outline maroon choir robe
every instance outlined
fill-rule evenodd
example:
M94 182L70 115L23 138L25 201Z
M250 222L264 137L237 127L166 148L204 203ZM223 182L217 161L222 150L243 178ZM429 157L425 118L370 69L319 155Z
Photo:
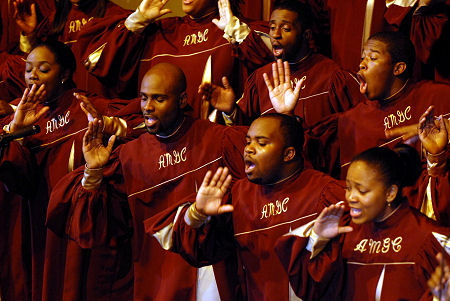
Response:
M308 0L312 6L315 15L319 16L319 24L329 24L329 33L322 28L323 35L329 34L331 39L331 48L332 58L345 69L353 71L358 70L363 44L370 36L381 31L400 31L409 36L414 45L417 56L415 72L415 79L434 79L446 82L450 81L448 69L450 62L446 56L449 50L448 39L448 29L446 29L448 18L448 3L434 4L417 9L418 1L396 1L374 0L372 11L368 5L369 1L352 0L343 2L338 0L319 1L315 0ZM366 24L367 31L363 30Z
M300 94L300 98L293 112L302 118L304 128L310 127L325 117L333 113L345 111L357 104L362 98L356 78L350 73L341 69L334 61L319 54L311 54L298 64L290 64L291 78L292 86L295 87L295 84L304 77L305 79ZM263 78L263 73L267 73L273 84L272 71L272 64L268 64L254 72L249 78L246 84L242 98L237 102L240 110L244 116L240 122L248 124L261 115L267 113L275 112L272 106L267 88Z
M175 17L165 18L148 25L142 34L135 33L127 29L123 22L112 29L91 40L86 52L85 59L92 53L98 52L101 56L92 68L92 73L104 83L115 89L119 94L121 98L130 98L137 97L138 89L145 74L152 66L162 62L172 63L180 67L188 79L187 92L190 97L189 103L193 110L192 116L200 117L202 101L197 92L204 73L208 74L206 66L209 57L211 57L211 83L222 86L221 77L226 76L237 94L242 93L242 86L249 74L259 67L274 59L273 55L257 35L250 35L238 46L233 46L223 37L224 32L211 22L213 18L218 18L218 15L211 15L201 19L194 19L187 15L183 17ZM268 32L266 22L250 22L249 26L253 29Z
M15 98L20 97L24 90L23 75L25 66L23 54L19 48L19 44L20 30L13 17L14 11L13 1L2 1L0 4L0 46L0 99L8 101L14 100ZM36 0L38 1L28 1L36 3L36 11L38 22L47 16L51 15L55 8L54 1Z
M296 228L315 219L323 208L337 202L344 200L344 190L342 185L330 177L320 172L310 169L306 169L292 175L283 181L270 185L260 185L252 183L245 179L236 182L231 191L231 202L235 208L231 216L227 214L211 218L207 224L196 229L189 226L183 217L189 206L183 205L146 221L147 233L156 237L163 231L174 231L165 240L172 242L171 251L179 253L190 263L196 265L205 265L237 252L243 271L241 283L245 283L247 300L288 300L292 297L287 276L274 251L274 244L278 238L292 228ZM195 196L188 200L195 201Z
M441 174L437 176L430 176L426 167L423 168L422 173L414 186L410 187L405 187L403 193L407 196L411 206L419 210L430 218L436 221L441 225L446 227L450 227L450 183L449 174L450 172L448 156L448 151L447 153L447 166L445 171Z
M81 184L84 168L79 169L63 178L54 189L51 197L47 218L48 228L63 231L83 248L94 248L106 244L112 239L123 241L131 240L134 277L134 299L171 300L196 300L197 269L190 266L178 255L163 251L156 241L145 234L143 222L188 195L196 192L200 186L207 170L215 170L220 166L228 166L234 179L244 177L243 153L246 129L225 127L202 120L194 120L186 116L181 126L171 137L162 138L146 133L134 140L120 146L112 153L109 163L104 167L102 184L97 190L89 191L84 189Z
M14 10L13 1L2 1L0 4L0 17L1 15L0 24L0 57L3 61L2 53L16 54L20 53L19 46L20 29L16 23L15 19L13 18ZM43 18L52 14L55 9L55 5L54 1L40 0L34 0L30 1L23 1L26 3L35 3L36 11L38 22Z
M59 36L52 36L53 22L55 10L53 9L52 13L46 16L36 27L36 37L38 41L45 40L50 37L55 38L71 47L77 61L77 67L75 72L73 78L79 88L83 90L112 98L116 95L109 94L107 88L102 85L95 77L89 75L80 58L81 53L86 45L84 43L78 43L78 36L83 30L84 26L92 20L96 12L94 10L87 12L82 11L73 4L68 14L64 29ZM19 55L10 56L3 62L0 74L0 96L9 101L21 96L25 87L26 89L24 78L26 55L18 54ZM104 20L105 27L115 20L116 16L124 16L130 12L111 2L108 2L106 8ZM99 31L104 29L102 27Z
M437 84L430 81L422 81L417 83L408 83L400 92L387 102L369 101L362 102L355 107L343 113L332 115L316 125L307 135L306 143L307 157L317 169L322 170L336 177L345 178L350 161L354 156L371 147L384 146L392 148L403 142L401 138L386 139L385 130L418 123L420 117L430 105L435 105L435 116L442 114L447 118L449 117L450 99L450 86L443 84ZM418 183L422 188L413 203L420 210L429 177ZM444 221L448 213L447 208L435 204L435 210L436 218L439 216L438 212L442 212L444 219L436 219ZM420 141L416 140L413 145L421 153ZM444 187L449 184L442 180L439 185ZM437 187L434 179L431 187Z
M51 192L63 175L84 164L82 152L82 139L88 124L87 117L80 107L79 102L73 95L74 92L83 92L76 89L69 89L56 99L55 104L36 124L40 126L41 132L23 140L24 149L28 149L35 159L35 167L21 166L17 167L29 173L33 172L36 176L33 180L33 184L36 188L31 196L29 213L31 238L31 251L32 273L31 277L33 300L41 300L41 293L44 300L58 300L63 299L63 290L65 298L82 300L86 294L88 299L93 294L107 294L100 290L103 278L116 276L117 271L112 270L117 259L111 260L101 259L107 255L96 255L102 251L89 253L81 249L77 244L63 236L57 236L54 232L45 230L45 222L48 200ZM99 112L107 116L113 114L109 100L92 97L90 99ZM26 187L31 190L30 185L24 185L12 190L22 194ZM87 275L96 275L99 279L89 279ZM17 105L19 99L12 103ZM89 257L94 264L90 264Z
M371 222L359 225L350 223L354 230L329 241L324 249L310 260L311 253L305 248L308 238L287 234L278 241L275 249L289 276L291 284L297 295L305 300L433 300L432 296L428 288L427 282L437 265L439 264L435 257L438 252L445 252L440 242L432 232L449 235L449 229L436 226L426 217L410 207L404 201L393 215L383 222Z
M309 156L315 167L337 176L345 177L349 162L354 156L371 147L382 146L393 147L402 142L401 138L387 139L384 131L399 127L418 123L420 117L430 105L435 105L435 116L442 114L448 118L450 103L450 86L443 84L437 84L430 81L422 81L417 83L407 83L401 91L388 101L366 100L346 112L335 114L323 120L307 133L307 148Z
M0 192L0 219L3 225L0 235L0 279L0 298L5 301L24 300L31 300L31 262L32 258L30 253L31 247L31 228L26 225L30 225L29 212L29 208L30 204L26 201L32 196L34 172L33 163L30 159L26 149L21 146L17 142L13 141L1 148L0 167L0 179L2 182ZM21 195L12 193L12 191L20 191Z

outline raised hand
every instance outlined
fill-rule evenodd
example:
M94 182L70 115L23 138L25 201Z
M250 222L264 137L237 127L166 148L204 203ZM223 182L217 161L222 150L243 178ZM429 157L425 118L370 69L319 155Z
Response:
M37 25L37 19L36 12L35 3L32 3L28 8L28 3L24 0L17 0L13 2L14 9L13 18L15 19L16 23L25 35L29 35L33 33Z
M231 182L232 178L228 173L228 168L219 167L213 177L211 171L208 171L205 176L201 186L197 194L195 204L197 211L205 215L211 216L212 215L217 215L233 211L233 205L222 205L222 199L226 192Z
M103 136L102 132L103 124L101 120L96 119L88 124L88 129L83 138L83 154L88 167L92 169L100 168L106 165L112 150L115 139L115 135L111 136L106 147L103 144L102 140Z
M218 110L226 113L231 114L234 108L235 104L235 94L227 78L226 77L222 77L223 88L219 86L211 84L204 83L199 86L198 92L202 97L203 100L208 100L214 108Z
M272 105L276 112L284 114L293 115L294 109L296 105L299 98L300 92L301 87L305 79L304 77L299 81L297 83L293 91L290 78L290 70L288 62L286 61L283 63L281 59L276 61L278 62L272 64L272 70L274 83L273 87L268 76L265 72L263 75L264 80L268 89L269 95Z
M219 13L220 19L213 19L212 21L219 29L223 31L224 30L226 26L230 21L233 16L233 13L230 6L229 0L219 0L218 3Z
M169 9L165 9L163 8L168 1L169 0L144 0L140 3L139 8L139 10L142 15L149 21L153 22L154 21L158 18L171 12L171 10Z
M10 126L10 131L14 131L35 124L49 109L48 105L42 107L41 103L45 100L46 96L45 85L43 84L38 88L35 83L31 88L32 89L26 88L20 102L19 103Z
M434 107L430 106L420 118L419 123L418 131L420 140L421 140L422 144L428 153L437 154L443 151L447 146L449 139L448 132L449 128L448 128L444 119L442 115L436 120L433 115L433 111Z
M80 101L80 106L83 111L86 115L87 118L89 122L94 121L94 119L96 119L103 120L102 116L96 109L86 96L78 93L74 93L73 95Z
M313 230L320 238L327 239L331 239L335 237L340 234L349 232L353 231L353 228L349 226L340 227L339 222L343 214L344 210L344 205L340 204L335 204L323 209L318 218L316 219Z

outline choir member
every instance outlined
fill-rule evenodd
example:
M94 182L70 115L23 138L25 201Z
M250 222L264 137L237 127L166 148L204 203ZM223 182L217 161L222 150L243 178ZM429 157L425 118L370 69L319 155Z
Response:
M193 265L205 265L219 260L237 252L244 271L240 278L242 283L246 283L246 295L249 300L298 300L290 289L288 278L273 249L274 242L282 235L290 230L313 220L324 207L344 199L343 186L329 176L317 171L304 168L302 156L303 134L301 124L295 117L277 113L270 113L257 118L249 128L246 138L247 142L244 152L245 171L247 178L240 180L233 185L231 193L225 194L231 180L227 168L219 168L214 175L209 170L197 194L184 200L179 204L156 216L145 221L147 232L158 240L163 248L180 254Z
M429 219L408 205L408 200L401 195L402 187L413 184L420 168L418 153L413 161L387 148L371 148L353 158L346 177L346 198L350 211L351 222L341 222L344 211L344 205L333 205L324 209L314 223L311 233L307 233L302 229L297 229L283 237L277 242L276 251L289 275L291 284L298 296L305 300L401 300L433 300L427 285L428 279L438 263L435 257L442 249L440 232L448 236L449 229L438 226Z
M382 31L399 31L409 36L413 42L417 55L414 79L432 79L449 83L449 65L450 61L446 56L449 50L448 35L448 24L449 2L444 0L419 0L403 1L369 0L365 1L353 0L343 2L338 0L319 1L315 0L305 1L311 6L322 24L326 24L330 27L322 26L322 34L331 40L331 48L332 58L345 69L353 71L357 70L359 62L365 43L372 34Z
M288 62L291 73L293 85L297 84L303 77L305 80L301 88L301 96L295 108L294 112L303 119L303 126L307 128L312 126L323 118L333 113L345 111L359 102L362 97L358 90L358 83L355 76L341 69L336 63L322 55L314 53L310 46L312 21L310 7L295 0L280 0L275 2L273 11L269 22L272 47L274 58L281 60L276 63L270 63L258 69L250 76L245 85L243 95L235 105L235 96L228 82L224 78L224 88L207 84L200 86L200 92L207 98L212 98L211 103L218 109L224 112L230 119L242 124L248 124L262 114L274 112L263 76L269 78L267 74L273 74L277 80L279 74L284 75L281 59ZM291 82L286 81L286 85L291 85Z
M245 140L245 131L240 128L225 127L205 120L195 120L184 113L187 103L186 80L181 68L168 63L154 65L144 76L140 90L142 111L147 132L135 140L119 146L114 152L101 144L101 127L96 121L91 123L84 137L83 148L86 165L63 178L52 193L46 222L51 229L56 228L63 231L83 248L94 248L108 243L112 240L121 241L131 240L132 250L132 269L134 273L134 299L171 300L200 300L218 300L219 296L214 278L219 282L228 279L220 273L234 273L235 266L215 265L213 276L211 266L199 270L188 265L179 255L167 253L159 247L158 242L145 234L143 222L185 196L195 192L199 187L207 170L222 165L229 166L235 179L243 177L244 166L242 156ZM222 288L219 292L221 300L235 300L235 296L231 289Z
M242 89L242 84L252 71L271 60L271 53L267 47L258 35L250 35L249 39L244 39L249 33L241 33L243 27L249 27L235 18L231 18L233 23L229 24L231 37L227 35L233 44L223 37L224 14L219 17L217 0L204 0L182 1L182 8L187 16L156 19L171 11L163 7L168 0L143 0L136 11L109 32L105 32L94 38L87 48L85 57L87 65L93 75L116 90L122 98L131 98L136 97L137 86L141 81L146 71L151 67L161 62L168 62L178 65L190 78L187 88L187 92L190 97L188 101L192 110L192 116L206 118L210 110L207 103L202 102L201 97L196 93L201 82L208 81L218 84L223 76L230 78L231 86L240 93ZM265 22L249 22L252 32L259 31L268 31ZM240 1L235 0L230 2L235 14ZM222 9L230 10L229 5L221 4ZM219 24L221 28L215 25ZM211 22L216 19L215 23Z
M76 56L78 66L74 76L74 80L79 88L88 91L102 95L114 97L116 95L109 95L106 89L95 77L89 76L81 62L80 57L85 45L79 41L79 36L86 24L96 18L102 18L106 15L104 27L97 30L104 30L109 25L119 16L128 14L128 11L113 3L107 0L72 0L56 1L55 8L50 15L46 16L42 20L38 20L35 6L21 0L15 2L15 16L17 24L21 31L21 43L20 47L23 52L28 53L38 42L53 38L57 39L69 45ZM24 90L25 84L22 77L18 75L24 67L24 62L21 56L7 59L4 65L1 77L8 83L7 87L18 87L20 92Z
M18 70L23 69L23 54L20 49L19 44L20 28L16 23L17 12L15 8L18 4L14 1L1 1L0 6L0 62L2 62L0 78L0 100L9 101L21 96L24 89L23 79L20 75L16 78L10 79L10 69L14 69ZM19 5L18 10L25 12L27 9L31 9L36 12L36 17L39 22L45 17L51 15L55 7L54 1L41 0L31 1L26 0L21 2L26 5Z
M24 213L24 233L31 233L31 251L31 265L32 300L41 300L41 292L44 300L62 299L63 289L66 295L78 300L85 292L83 288L87 285L86 274L90 268L89 262L82 265L80 258L86 255L95 259L95 251L90 255L83 252L76 244L45 229L45 219L49 196L57 181L65 174L83 164L84 162L80 149L84 130L88 123L86 115L90 118L101 118L105 120L105 131L123 135L126 131L125 126L115 128L115 119L105 118L116 110L105 99L91 98L91 102L84 97L77 94L83 92L75 87L72 77L76 65L74 56L69 47L59 41L49 41L39 45L32 50L26 59L25 80L27 87L22 97L13 102L17 107L12 117L3 118L3 124L9 123L3 128L10 133L32 125L39 125L41 132L22 141L24 152L33 158L34 165L32 169L27 166L15 167L36 175L31 184L17 187L18 193L22 194L27 186L32 192L28 202L24 204L23 213L29 211L29 218ZM89 270L91 274L99 275L96 270ZM19 177L8 181L22 181ZM96 285L102 282L96 279ZM4 156L5 161L10 158Z
M343 113L335 114L323 120L308 132L310 140L307 144L309 156L315 167L337 177L344 175L349 162L354 155L366 149L376 146L395 146L402 138L385 137L387 133L404 126L411 126L415 128L420 116L430 105L434 105L436 114L446 116L450 105L450 87L445 84L440 84L429 81L412 82L411 78L414 62L414 47L408 38L399 33L391 32L383 32L373 35L366 43L358 74L360 82L360 92L366 96L368 100Z

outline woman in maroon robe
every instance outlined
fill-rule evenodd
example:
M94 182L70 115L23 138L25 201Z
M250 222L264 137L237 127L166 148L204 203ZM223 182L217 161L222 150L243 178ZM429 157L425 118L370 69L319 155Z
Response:
M350 211L351 222L342 224L340 220L344 212L344 205L333 205L324 209L315 222L308 239L303 235L296 236L289 233L278 241L276 250L290 277L291 284L298 295L305 300L315 299L334 300L340 299L345 300L433 300L426 282L438 264L435 255L443 249L440 242L444 236L439 233L449 234L449 229L438 226L425 216L409 206L407 200L402 196L401 189L414 183L420 171L420 167L418 157L401 155L387 148L372 148L360 154L353 159L348 171L346 181L346 198Z
M44 292L43 299L57 300L62 298L63 289L67 297L81 300L84 294L91 296L82 288L86 286L85 274L95 274L88 260L94 258L96 253L83 252L76 244L45 229L45 219L49 195L56 183L61 177L84 163L80 149L83 133L88 123L85 110L90 110L88 103L83 101L86 106L80 107L80 98L73 94L83 92L76 88L72 78L75 67L75 59L69 47L58 41L49 41L35 47L26 58L25 80L28 86L22 98L15 101L17 108L12 118L7 116L3 121L5 131L13 132L34 124L40 125L41 132L22 141L23 153L32 158L33 165L24 165L14 158L4 155L2 159L13 163L13 168L36 174L29 185L18 186L15 190L22 195L26 192L25 187L34 192L28 194L30 200L22 212L29 212L29 220L23 220L24 226L28 222L32 227L24 229L25 233L30 233L31 249L31 268L32 300L40 300L44 277ZM108 101L100 98L90 98L98 111L91 111L94 116L101 113L108 116L112 109ZM4 179L6 183L26 179L22 177L17 179ZM97 260L95 265L99 266L102 261ZM6 152L13 155L18 152ZM44 257L46 262L44 275ZM101 275L106 277L107 271Z

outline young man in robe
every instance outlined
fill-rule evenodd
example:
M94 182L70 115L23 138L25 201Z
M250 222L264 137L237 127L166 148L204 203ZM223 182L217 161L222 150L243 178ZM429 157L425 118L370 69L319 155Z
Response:
M355 76L343 70L332 60L322 55L314 53L310 47L312 19L309 7L295 0L281 0L275 2L269 24L273 55L279 62L265 65L257 70L250 76L245 85L242 97L236 102L235 94L225 78L224 81L224 88L209 84L201 85L200 92L220 111L225 112L225 119L240 124L249 124L262 114L275 111L271 103L268 90L265 81L274 79L266 75L275 69L282 69L281 60L288 61L293 83L286 81L286 85L297 85L301 78L305 79L301 88L301 96L295 108L294 113L302 118L304 127L309 128L326 116L338 112L342 112L352 107L359 102L362 97L358 90L358 84ZM284 75L283 71L277 72Z
M417 124L421 115L433 104L435 114L448 118L450 103L450 86L429 81L412 82L411 78L414 62L414 47L408 38L399 33L391 32L381 32L372 36L366 44L358 75L360 82L360 92L369 99L346 112L333 115L319 123L308 133L309 138L306 144L308 156L314 167L327 172L336 177L344 177L350 161L353 156L369 148L377 146L387 146L392 148L401 142L404 135L412 136L417 135ZM420 143L411 139L410 143L420 152ZM415 207L422 208L422 199ZM404 131L409 128L409 133ZM433 215L429 211L428 216Z
M241 276L241 282L246 283L246 294L249 300L298 300L290 288L288 279L273 249L274 243L281 235L314 219L324 206L344 200L344 189L337 181L318 171L304 168L302 156L303 131L300 123L295 117L276 113L262 115L251 124L246 137L247 142L244 152L245 172L248 177L235 183L229 195L225 196L231 180L227 168L219 168L214 176L208 172L197 194L184 200L181 205L175 206L160 215L145 221L147 232L158 240L163 248L180 254L191 264L202 266L219 260L237 252L244 272Z
M167 62L153 66L144 76L140 90L142 111L147 132L137 139L118 147L111 155L112 138L106 148L102 144L101 124L97 121L91 122L83 140L83 152L87 165L60 180L50 202L47 221L50 228L66 229L66 234L84 248L92 248L109 243L112 239L116 241L132 241L132 269L134 273L134 299L171 300L218 300L219 296L215 280L230 279L221 274L236 266L215 266L213 276L211 266L198 270L188 265L179 255L165 253L155 241L145 234L143 222L185 196L197 191L207 170L222 165L229 166L235 179L244 177L242 153L245 143L245 131L240 128L231 128L214 124L204 120L195 120L185 115L184 110L187 104L186 79L180 68ZM236 299L233 283L231 288L220 290L220 297L223 301ZM68 216L63 221L60 216Z
M343 2L338 0L308 0L321 26L320 30L323 38L331 43L332 58L346 70L357 71L365 43L372 34L382 31L399 31L409 36L417 52L414 79L433 79L437 81L448 83L450 79L449 68L450 61L446 55L449 51L448 36L448 22L449 2L442 0L422 0L400 1L374 0L351 0Z

